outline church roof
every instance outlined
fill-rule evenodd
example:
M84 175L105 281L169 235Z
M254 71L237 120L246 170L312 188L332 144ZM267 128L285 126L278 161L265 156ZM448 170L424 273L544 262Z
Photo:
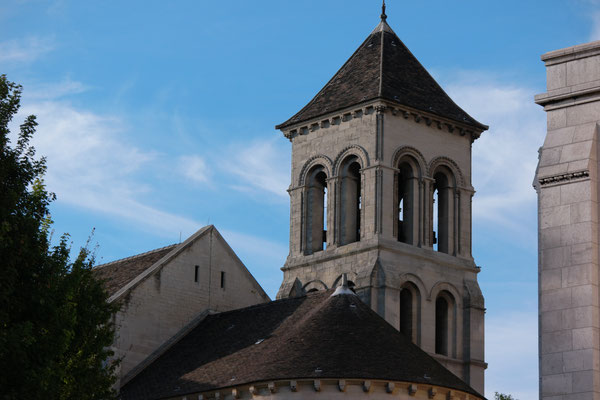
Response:
M482 130L488 130L487 126L475 120L457 105L453 101L438 84L382 18L382 21L335 75L307 105L291 118L275 127L281 129L333 112L376 99L385 100L435 115Z
M267 381L303 379L372 379L418 383L445 387L470 393L478 397L483 397L396 330L352 293L333 296L331 291L312 293L304 297L284 299L206 317L202 322L121 388L121 400L161 399Z
M104 285L110 296L112 296L147 269L175 248L179 244L174 244L169 246L164 247L136 255L94 267L93 271L96 277L104 281Z

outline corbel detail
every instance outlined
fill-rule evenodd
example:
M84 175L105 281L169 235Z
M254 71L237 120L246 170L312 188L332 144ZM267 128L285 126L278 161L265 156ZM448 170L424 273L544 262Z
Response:
M411 396L415 396L417 392L418 388L417 385L413 384L410 384L408 388L408 394Z
M552 176L540 178L539 182L541 186L551 186L555 184L563 183L573 181L584 180L590 177L589 170L582 170L580 171L572 172L570 173L560 174Z
M363 382L362 387L364 392L370 392L371 386L371 381L369 380L367 380Z
M395 388L395 383L393 382L388 382L386 385L386 392L389 393L393 393L393 392Z
M314 389L316 392L320 392L321 390L321 381L319 380L314 380L313 385Z

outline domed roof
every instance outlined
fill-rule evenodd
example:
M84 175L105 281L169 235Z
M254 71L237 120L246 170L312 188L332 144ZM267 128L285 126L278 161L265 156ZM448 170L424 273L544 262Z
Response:
M333 296L331 291L317 292L303 297L286 299L209 316L123 387L121 393L122 400L145 399L158 399L233 387L246 384L278 380L307 379L371 379L410 382L440 386L469 393L479 397L483 397L391 326L355 295L343 293Z

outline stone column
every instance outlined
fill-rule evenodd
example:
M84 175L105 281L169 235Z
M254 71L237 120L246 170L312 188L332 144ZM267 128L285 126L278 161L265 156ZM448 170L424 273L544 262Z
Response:
M600 353L598 279L598 243L597 124L600 120L600 41L546 53L542 58L547 68L547 93L536 96L536 101L547 113L547 133L541 152L534 185L538 194L539 292L540 378L540 399L600 399Z

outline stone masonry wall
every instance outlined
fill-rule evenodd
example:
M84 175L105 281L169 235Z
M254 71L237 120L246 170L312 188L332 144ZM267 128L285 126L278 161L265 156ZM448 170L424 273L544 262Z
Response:
M118 355L123 357L120 374L121 378L142 361L189 322L205 310L226 311L264 302L269 300L257 283L214 228L210 228L204 235L198 238L156 272L131 290L121 299L122 308L116 317L118 332L115 346L118 350ZM225 272L225 287L221 288L221 271ZM196 264L199 266L198 281L194 281Z
M317 124L308 123L308 129L291 128L295 133L287 132L292 141L292 179L290 187L290 253L283 269L285 275L277 298L313 290L322 290L336 286L344 272L354 284L360 297L392 325L399 329L399 295L403 285L409 282L418 288L420 298L417 343L454 373L480 392L484 391L484 303L477 281L478 270L471 255L471 198L474 192L471 183L471 134L461 134L460 129L451 130L427 120L400 112L382 104L372 104L343 114L343 118L329 117ZM349 155L357 156L362 163L361 241L342 245L337 240L339 197L339 164ZM328 178L327 219L327 249L316 252L304 251L303 215L306 211L304 177L314 165L324 166ZM414 230L419 238L412 244L400 243L396 237L397 214L395 177L399 155L408 150L419 165L418 202L415 206L421 209L416 222L420 227ZM430 233L432 178L436 165L445 165L454 172L457 189L451 191L451 219L457 222L450 227L452 237L456 239L448 254L433 251ZM435 301L440 290L450 292L456 300L449 356L435 354Z
M535 184L538 195L539 252L539 325L540 347L540 398L549 400L588 399L600 399L600 355L598 279L598 186L597 124L600 119L600 41L548 53L541 58L547 65L547 93L536 96L536 102L544 107L547 114L547 134L541 151Z

